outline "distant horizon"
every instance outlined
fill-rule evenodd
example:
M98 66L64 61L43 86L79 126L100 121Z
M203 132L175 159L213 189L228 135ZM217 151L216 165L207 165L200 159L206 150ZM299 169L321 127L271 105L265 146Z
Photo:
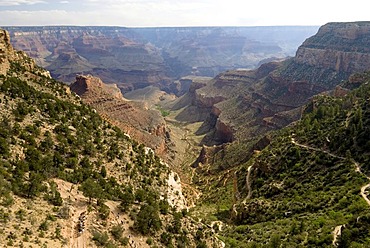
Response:
M131 26L109 25L0 25L0 27L110 27L115 28L113 27L120 28L212 28L216 27L229 28L235 28L248 27L252 28L257 27L255 28L262 27L319 27L323 25L254 25L224 26L220 25L210 26ZM365 21L354 21L357 22L367 22ZM337 23L335 22L328 22L331 23ZM323 24L324 25L328 23Z
M180 0L106 0L102 1L96 0L81 0L77 1L67 0L0 0L0 26L111 26L133 28L172 27L244 27L301 26L321 26L330 22L352 22L369 19L368 10L365 6L364 0L353 0L349 3L342 3L332 0L323 1L319 0L314 0L297 4L294 0L285 0L277 1L269 0L248 2L240 0L190 0L186 1Z

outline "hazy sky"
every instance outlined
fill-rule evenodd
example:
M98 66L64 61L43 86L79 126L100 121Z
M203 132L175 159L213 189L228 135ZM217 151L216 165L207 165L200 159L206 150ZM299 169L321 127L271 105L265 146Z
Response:
M111 25L132 27L143 26L236 26L277 25L322 25L328 22L339 21L366 21L370 19L368 0L352 0L348 1L332 0L308 0L304 1L290 0L188 0L79 0L0 0L0 26L17 25Z

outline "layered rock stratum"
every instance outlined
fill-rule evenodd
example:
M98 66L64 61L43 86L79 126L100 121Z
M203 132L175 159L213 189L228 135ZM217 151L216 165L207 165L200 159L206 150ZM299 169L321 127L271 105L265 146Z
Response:
M298 49L294 58L278 62L272 62L261 65L257 70L233 70L222 73L202 87L196 90L193 98L192 105L201 109L208 108L210 115L205 121L211 125L209 136L204 139L205 144L213 144L245 140L252 140L268 131L285 126L300 117L300 107L315 95L332 89L355 72L361 72L370 69L370 22L357 22L353 23L329 23L321 27L317 34L307 39Z
M75 82L70 87L70 89L81 97L84 102L96 110L103 117L113 124L121 128L128 135L156 151L159 154L163 155L166 151L166 138L168 142L169 134L169 130L167 130L165 122L159 111L148 109L145 105L140 102L130 101L124 98L119 88L114 84L104 84L101 79L90 75L78 75Z
M145 87L150 85L159 87L164 90L178 94L183 94L171 81L187 75L214 76L225 70L239 68L254 68L260 61L291 56L302 41L317 30L317 27L237 27L167 28L134 28L112 27L65 27L8 27L14 47L24 51L37 61L38 65L45 67L50 71L54 77L68 83L73 83L76 74L90 74L98 77L107 83L116 83L123 92Z

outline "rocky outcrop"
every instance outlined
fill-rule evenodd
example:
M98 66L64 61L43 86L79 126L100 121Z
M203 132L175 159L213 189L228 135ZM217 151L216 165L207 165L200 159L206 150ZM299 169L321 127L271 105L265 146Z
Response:
M190 75L213 77L219 73L228 69L247 68L253 68L262 60L291 56L301 42L307 37L317 30L317 27L224 27L180 28L134 28L112 27L82 27L55 26L51 27L9 27L13 44L17 49L21 49L35 59L37 63L51 71L54 77L68 83L73 83L76 74L91 74L100 78L107 83L117 83L123 92L152 85L157 86L163 90L180 95L186 92L189 81L172 83L182 77Z
M90 75L84 76L86 75L79 75L77 76L76 77L76 82L72 85L70 87L72 91L79 95L82 95L89 91L93 91L97 89L99 89L103 92L105 92L110 95L117 99L125 100L119 88L114 84L104 84L100 78L94 77Z
M9 61L8 59L10 54L14 53L13 50L12 46L10 44L10 39L9 34L8 32L4 30L0 30L0 74L6 74L6 73L10 67Z
M222 119L218 119L215 126L215 140L220 143L225 143L232 142L234 139L234 131L229 123L224 123Z
M220 142L229 142L235 140L251 141L270 130L281 128L298 119L302 110L299 108L315 95L333 89L344 80L347 80L352 73L370 69L370 22L357 22L355 23L329 23L320 28L316 35L306 40L299 48L295 57L279 62L272 62L261 65L257 70L240 70L228 71L217 76L205 86L196 90L193 103L200 108L207 107L210 112L208 124L212 124L212 130L204 140L205 144L212 144L216 140ZM338 87L335 94L344 94Z
M88 75L80 75L76 77L76 81L70 86L71 90L80 96L84 102L93 107L103 117L113 124L121 128L126 133L135 139L156 151L157 154L162 155L166 154L167 144L169 141L169 130L167 130L164 120L158 111L145 109L141 103L127 100L123 97L119 89L116 85L108 84L103 83L101 79Z
M50 73L47 71L39 67L37 67L35 61L27 56L23 51L18 51L14 50L10 42L10 37L9 33L5 30L0 29L0 75L4 75L8 73L10 69L17 70L21 69L27 71L32 71L38 74L42 75L46 77L50 77Z
M92 90L95 88L99 88L101 89L103 88L103 84L101 80L98 78L90 76L86 76L80 75L76 77L76 82L72 85L70 87L71 90L80 96L87 92L87 91Z
M214 146L209 147L204 145L203 145L199 155L195 162L192 165L192 167L196 167L194 168L207 164L214 162L212 160L215 155L216 154L224 149L225 149L226 145Z

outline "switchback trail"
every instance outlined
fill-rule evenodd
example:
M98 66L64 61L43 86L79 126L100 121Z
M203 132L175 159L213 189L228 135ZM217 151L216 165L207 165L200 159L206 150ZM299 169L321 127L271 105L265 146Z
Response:
M291 143L300 147L319 152L322 152L332 157L340 159L346 159L345 157L339 156L336 155L325 150L313 147L307 145L301 144L295 141L294 137L291 137ZM336 226L333 232L333 245L337 247L337 242L336 244L337 239L341 234L341 228L345 225L338 225L340 226ZM370 183L367 184L361 187L360 192L361 196L370 207L370 201L367 196L366 191L366 189L370 187ZM353 160L352 161L355 166L355 171L363 175L370 181L370 177L369 177L364 173L361 170L359 163Z
M325 150L298 143L295 140L292 136L291 138L291 142L295 145L311 150L315 151L322 152L330 156L341 159L345 159L345 157L339 156L336 155ZM361 195L370 207L370 201L365 193L366 190L369 186L370 188L370 183L361 187ZM364 173L362 172L358 162L357 162L353 160L352 161L355 166L355 171L363 175L370 181L370 177L369 177Z
M336 155L325 150L316 148L314 147L309 146L301 144L295 141L294 137L291 137L291 141L293 144L298 146L304 148L315 151L324 153L332 157L341 159L345 159L345 157L339 156Z

